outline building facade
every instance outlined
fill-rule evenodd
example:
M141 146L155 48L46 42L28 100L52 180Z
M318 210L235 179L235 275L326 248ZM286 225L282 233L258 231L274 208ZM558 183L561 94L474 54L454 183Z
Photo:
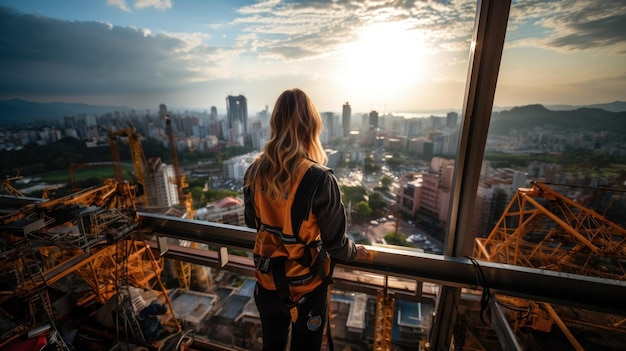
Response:
M228 95L226 99L227 111L227 126L229 130L228 136L228 140L235 141L241 136L247 135L247 124L248 118L247 99L244 95L232 96Z

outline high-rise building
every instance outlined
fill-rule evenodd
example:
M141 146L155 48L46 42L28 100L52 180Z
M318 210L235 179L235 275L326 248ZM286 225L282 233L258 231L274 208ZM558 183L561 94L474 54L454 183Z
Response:
M223 177L226 179L243 180L246 171L258 155L259 153L255 151L250 153L234 157L224 161L223 164Z
M160 104L159 107L159 118L160 116L161 120L165 120L165 119L167 115L168 114L166 105L164 104Z
M227 109L227 125L230 132L230 140L235 140L235 137L242 135L247 135L247 121L248 117L247 100L243 95L236 96L232 96L228 95L226 99Z
M446 126L450 128L452 128L456 127L458 123L459 117L458 113L454 112L448 112L446 116Z
M148 160L150 170L146 176L145 181L146 192L150 206L163 207L170 207L179 203L178 192L176 185L176 175L173 165L167 165L161 162L159 156Z
M218 114L216 106L212 106L210 110L210 118L209 118L211 122L215 122L217 120Z
M324 127L320 136L320 139L323 144L325 144L336 137L337 133L336 128L337 123L334 121L337 119L335 113L331 112L323 112L319 115L321 115L323 122Z
M76 128L76 120L74 116L64 116L64 127L67 128Z
M342 114L342 118L343 136L345 137L349 136L350 131L351 117L351 107L347 101L343 106Z
M267 141L268 135L268 129L264 128L262 122L259 120L251 123L252 130L251 132L252 146L254 149L261 150Z
M527 174L524 172L518 171L514 171L513 178L510 190L511 195L515 193L519 188L523 188L528 186Z
M374 110L369 113L369 125L375 127L373 128L378 128L379 126L379 115L377 111Z
M263 125L269 125L270 116L269 109L269 108L266 104L265 108L257 113L257 117L262 124Z

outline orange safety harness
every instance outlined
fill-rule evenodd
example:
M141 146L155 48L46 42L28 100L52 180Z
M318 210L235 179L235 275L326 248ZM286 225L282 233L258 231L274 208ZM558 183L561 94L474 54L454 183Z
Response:
M268 290L275 290L290 310L293 322L297 319L297 308L310 296L332 282L332 270L330 258L322 244L316 217L312 214L311 205L314 194L323 178L324 173L332 170L308 160L297 172L302 175L300 183L296 184L286 199L272 201L256 191L254 197L257 228L257 237L254 249L255 275L260 284ZM290 211L289 215L284 214Z

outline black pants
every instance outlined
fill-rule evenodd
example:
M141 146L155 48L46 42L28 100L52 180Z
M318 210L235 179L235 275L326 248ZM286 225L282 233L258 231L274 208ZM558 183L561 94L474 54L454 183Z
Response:
M255 302L260 314L264 351L278 351L286 349L290 324L292 328L290 351L320 351L324 332L327 320L328 304L327 286L318 289L299 307L297 321L291 325L291 316L285 304L279 297L276 291L266 289L257 283L255 291Z

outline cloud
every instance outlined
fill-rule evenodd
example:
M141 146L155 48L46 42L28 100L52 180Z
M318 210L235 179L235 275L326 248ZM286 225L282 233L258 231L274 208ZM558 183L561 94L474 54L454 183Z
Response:
M508 31L513 31L524 26L533 25L535 35L519 39L515 45L540 46L563 51L597 49L603 48L616 53L624 54L626 39L626 7L623 0L608 0L602 1L580 0L545 1L535 0L521 0L512 6L511 13L511 21L513 25Z
M370 26L380 23L401 22L406 23L406 31L420 31L432 50L467 50L475 13L475 2L468 0L436 1L337 1L323 0L300 2L269 0L242 7L238 11L241 16L232 22L237 25L244 25L246 33L259 33L254 42L254 48L261 57L281 58L285 60L296 60L313 58L335 52L346 43L357 40L361 31Z
M202 34L181 36L163 34L151 35L149 30L131 27L121 27L99 22L74 22L58 20L45 17L19 14L9 9L0 7L0 65L6 68L0 71L0 97L15 96L34 96L47 94L64 95L95 95L113 92L120 94L147 94L153 92L172 90L198 80L222 78L222 65L238 55L238 51L207 46L201 43Z
M131 10L126 3L126 1L124 0L107 0L106 4L110 6L116 7L123 11L127 12L131 12Z
M171 0L136 0L135 3L135 8L140 9L142 9L152 7L159 10L163 10L167 9L172 8L172 5Z
M158 10L163 10L172 8L171 0L136 0L133 8L139 9L139 10L152 7ZM127 5L126 0L107 0L106 4L110 6L116 7L123 11L127 12L131 12L131 8Z
M13 97L51 99L55 96L104 96L113 92L118 96L142 96L169 91L181 91L192 85L212 85L211 81L241 79L248 85L255 80L270 81L278 72L310 77L311 80L328 81L330 61L343 54L347 43L357 40L364 30L381 23L393 22L401 23L402 27L419 35L427 45L440 50L467 50L475 11L473 0L429 1L312 1L300 2L269 0L238 8L238 18L219 26L222 34L236 32L231 43L218 46L209 45L214 38L208 33L182 33L162 32L154 35L150 28L123 27L97 21L75 22L17 13L7 8L0 8L0 64L8 69L0 70L0 98ZM107 4L128 12L149 7L162 10L173 7L170 0L141 0L137 1L107 0ZM411 40L396 44L404 47ZM310 67L322 67L319 71Z

